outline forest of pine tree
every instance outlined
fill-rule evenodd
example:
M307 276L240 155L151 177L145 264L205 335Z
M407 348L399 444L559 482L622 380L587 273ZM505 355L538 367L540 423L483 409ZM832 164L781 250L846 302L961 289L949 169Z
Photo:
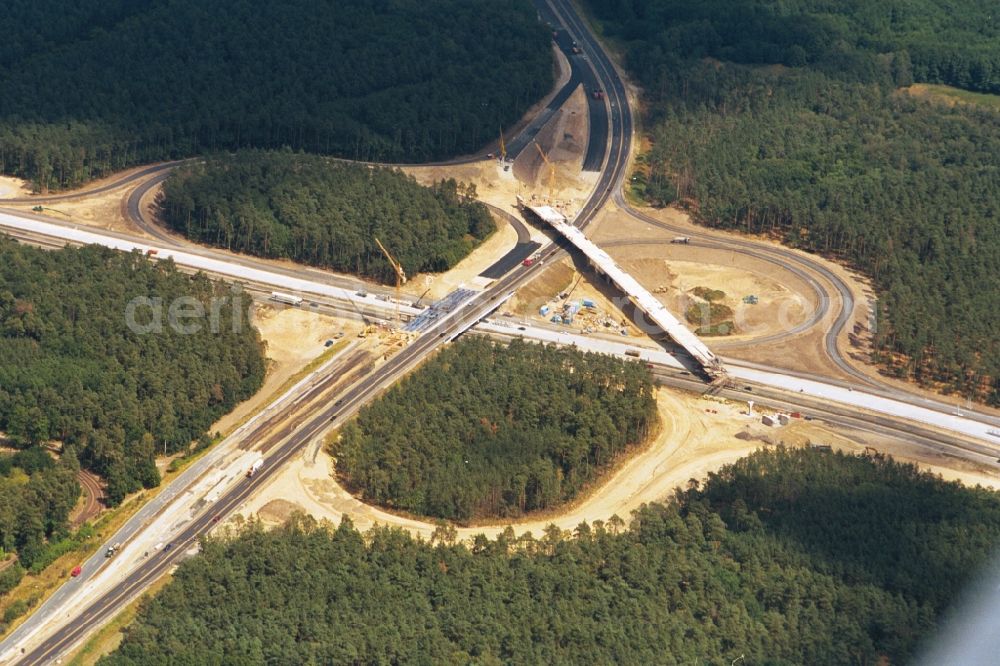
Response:
M419 272L443 272L454 265L497 229L489 210L475 199L475 188L447 180L426 188L398 170L357 165L286 151L245 151L211 158L200 164L177 168L165 183L160 208L165 223L191 240L259 256L286 259L392 282L396 274L373 239L380 238L411 277Z
M571 498L630 448L645 441L657 422L652 376L643 365L606 356L516 340L505 346L482 338L464 338L448 347L359 413L358 418L345 426L334 448L338 477L368 502L426 515L463 521L475 517L517 516L525 512L554 506Z
M79 498L80 488L75 476L80 466L72 446L68 447L56 462L49 452L36 444L22 450L0 456L0 546L5 554L16 550L19 563L8 568L0 578L0 595L15 586L26 568L32 566L42 553L47 541L66 532L68 516Z
M684 3L673 0L588 0L606 34L624 45L628 68L644 87L646 123L653 147L645 156L639 193L655 206L681 202L704 224L778 236L788 243L845 260L872 277L878 289L876 357L890 372L993 404L1000 404L1000 338L996 325L1000 302L1000 112L966 105L950 106L913 98L900 89L916 81L939 82L1000 93L1000 15L993 4L968 0L847 2L745 0Z
M126 493L159 484L160 477L154 463L156 453L185 451L212 423L262 386L265 370L262 339L246 318L250 298L237 289L201 276L181 274L169 261L153 262L138 253L127 254L96 246L46 251L22 245L0 236L0 432L6 433L6 444L29 450L54 440L73 452L72 462L54 466L55 471L80 465L100 475L107 483L107 502L118 503ZM50 468L29 457L29 471L20 461L21 452L8 463L0 460L0 472L7 469L20 480L6 485L0 495L0 547L23 547L22 538L8 531L7 507L17 522L33 513L18 510L16 493L32 492L36 472L47 475ZM171 303L182 297L205 308L205 321L177 323L199 327L187 333L170 324ZM67 509L60 498L58 510L45 510L46 501L37 501L34 511L49 514L46 532L65 521ZM153 325L154 310L161 313L162 331L146 333L128 324ZM163 305L129 308L135 297ZM57 482L73 485L71 507L78 493L71 473ZM17 489L29 477L28 487Z
M529 0L355 0L348 2L297 0L269 3L240 0L79 0L70 4L56 0L6 0L0 19L0 172L31 180L37 190L65 188L138 164L208 152L244 148L292 148L362 160L419 162L473 152L494 139L502 126L513 125L553 84L554 68L549 35Z
M1000 542L1000 494L963 487L890 460L815 451L779 449L754 453L666 503L649 505L633 513L628 531L620 518L579 525L571 535L551 526L542 534L516 536L510 528L493 541L479 535L469 544L456 544L448 530L439 530L428 544L396 529L378 528L362 535L345 519L337 529L300 517L270 532L249 523L235 537L205 538L201 554L181 564L170 585L143 606L117 651L100 662L105 665L201 663L440 663L730 664L742 655L746 664L901 664L910 661Z

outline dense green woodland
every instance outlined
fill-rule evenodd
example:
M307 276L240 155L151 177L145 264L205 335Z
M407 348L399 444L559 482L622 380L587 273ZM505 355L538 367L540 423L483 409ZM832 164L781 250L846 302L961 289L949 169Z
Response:
M1000 405L1000 337L996 329L1000 300L1000 114L992 110L919 101L896 89L917 79L992 89L926 73L943 66L894 49L898 44L946 48L956 57L973 52L1000 59L1000 42L994 34L1000 15L993 3L955 2L781 3L743 1L682 4L669 0L641 3L589 0L609 34L626 41L627 64L645 88L652 150L645 156L649 170L642 193L654 204L663 205L680 198L706 224L780 236L789 243L848 260L873 278L880 292L876 346L878 356L893 372ZM754 63L785 63L796 67L754 67L704 60L703 55ZM747 14L756 18L738 29ZM809 57L792 57L799 49Z
M16 549L21 565L30 566L42 553L46 540L62 534L66 529L69 514L77 502L81 490L75 476L80 467L75 453L70 446L56 463L48 452L37 445L23 450L0 456L0 547L5 553ZM23 571L15 564L15 577L8 583L6 575L0 585L1 595L16 583Z
M453 535L441 528L430 544L385 527L361 535L346 522L335 529L301 519L268 533L250 524L234 539L206 539L202 554L182 564L172 583L143 607L119 649L101 664L233 663L730 664L742 654L746 664L905 664L934 630L942 614L1000 539L1000 496L991 491L964 488L892 462L802 450L755 453L666 505L651 505L634 513L630 531L621 531L621 519L579 525L572 538L553 527L538 535L515 537L511 529L492 542L480 535L469 547L452 544Z
M128 492L157 485L160 477L154 463L155 453L183 451L215 421L261 387L265 370L262 341L247 319L248 296L201 276L191 277L177 271L169 261L155 263L136 253L126 254L99 247L45 251L24 246L0 237L0 429L15 446L28 447L54 439L74 450L83 466L101 475L107 482L107 499L116 504ZM162 332L136 333L128 326L129 304L135 298L162 299ZM182 334L169 325L169 306L179 296L201 303L207 313L197 332ZM151 324L154 308L140 306L130 311L136 324ZM217 298L217 332L211 329L212 298ZM241 303L234 316L234 303Z
M524 512L551 507L571 498L627 450L645 440L657 423L652 377L644 366L606 356L514 340L508 347L480 338L465 338L448 347L369 406L363 408L356 419L344 427L335 449L337 473L346 486L370 502L431 516L463 520L475 517L516 516Z
M486 206L474 200L475 190L448 180L427 188L397 170L342 163L325 158L288 152L242 151L236 154L209 158L205 163L176 169L164 185L161 213L166 224L193 240L259 256L288 259L393 282L396 274L373 239L378 237L410 276L422 271L441 272L453 266L497 228Z
M872 54L885 54L905 86L913 79L930 83L942 83L981 92L1000 93L1000 13L994 0L741 0L704 0L696 3L683 0L585 0L610 34L641 47L628 50L628 65L645 84L654 81L662 69L664 57L699 58L707 56L733 62L797 66L810 65L839 77L874 79L887 58L873 58Z
M286 0L275 4L242 0L83 0L69 4L52 0L10 0L4 3L0 26L5 37L0 47L0 171L32 180L38 189L69 187L131 165L210 151L283 146L365 160L426 161L475 151L497 136L500 127L513 124L553 84L553 65L548 34L528 0Z

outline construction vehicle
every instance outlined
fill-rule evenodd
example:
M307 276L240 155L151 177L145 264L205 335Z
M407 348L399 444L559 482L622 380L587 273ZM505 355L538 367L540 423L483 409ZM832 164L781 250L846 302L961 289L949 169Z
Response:
M358 333L358 338L366 338L370 335L376 333L378 329L378 327L372 324L364 326L366 327Z
M685 236L680 236L672 238L670 242L676 244L689 244L691 239Z
M407 283L407 277L403 268L399 262L395 260L376 236L375 241L378 246L387 259L394 271L396 276L395 293L395 325L398 329L400 325L400 313L399 309L400 299L400 291L401 285Z
M248 470L245 477L249 479L254 477L257 472L263 467L264 463L264 459L261 457L254 462Z
M510 168L510 164L508 161L505 140L501 126L500 130L499 147L499 162L503 167L504 171L508 171Z
M551 203L552 199L553 201L555 170L555 166L549 159L536 140L534 143L545 164L547 165L549 170L548 187L548 197Z

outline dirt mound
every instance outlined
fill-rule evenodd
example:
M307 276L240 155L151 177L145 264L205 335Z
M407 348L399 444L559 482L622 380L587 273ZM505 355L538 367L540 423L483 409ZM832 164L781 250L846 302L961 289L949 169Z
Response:
M270 501L258 510L257 515L264 524L271 525L279 525L285 523L295 511L301 512L305 511L303 507L293 502L282 499L275 499Z

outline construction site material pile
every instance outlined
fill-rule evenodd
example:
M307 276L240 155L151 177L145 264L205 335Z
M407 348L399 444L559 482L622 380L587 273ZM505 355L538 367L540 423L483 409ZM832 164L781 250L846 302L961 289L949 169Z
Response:
M720 359L693 333L670 313L664 305L612 259L608 254L587 238L580 229L568 223L565 217L550 206L527 206L529 211L540 220L549 225L586 255L595 268L608 277L610 281L636 304L654 324L685 350L702 368L710 377L717 378L725 376L725 369Z

